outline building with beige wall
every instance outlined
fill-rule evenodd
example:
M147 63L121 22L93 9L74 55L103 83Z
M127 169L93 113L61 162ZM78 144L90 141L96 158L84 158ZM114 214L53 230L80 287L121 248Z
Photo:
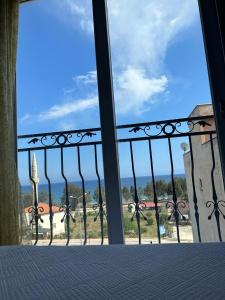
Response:
M204 131L215 129L215 121L211 118L204 120L208 123L205 126L195 125L195 130L202 131L203 135L192 136L191 138L194 164L194 178L197 201L199 216L200 233L202 242L213 242L219 240L218 229L215 216L213 213L211 219L208 218L213 211L213 207L212 202L210 207L207 207L207 201L213 201L213 191L212 172L213 168L212 147L214 151L215 161L214 179L215 189L218 201L221 200L225 200L225 196L222 173L219 154L217 139L216 135L212 135L212 145L211 143L209 134L204 135ZM196 220L195 215L196 210L195 209L193 199L194 192L193 191L191 154L190 149L187 149L183 155L187 185L187 189L190 206L190 211L192 223L193 237L194 242L198 242L199 240ZM205 104L203 105L197 105L190 115L189 117L193 117L213 115L212 104ZM222 239L225 240L225 221L221 212L220 214L220 223ZM225 207L221 206L220 205L221 211L225 213Z

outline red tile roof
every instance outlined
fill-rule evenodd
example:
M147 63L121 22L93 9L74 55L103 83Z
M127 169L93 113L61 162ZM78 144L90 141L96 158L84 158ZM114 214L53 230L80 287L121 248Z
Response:
M155 203L153 202L144 202L146 206L146 208L154 208L155 207ZM161 203L157 203L158 208L159 207L163 205Z
M48 214L49 212L49 205L45 203L40 202L38 205L39 209L40 207L39 213L42 214ZM52 212L54 213L59 212L60 207L53 205L52 208ZM25 213L28 213L30 208L32 207L28 207L24 209Z

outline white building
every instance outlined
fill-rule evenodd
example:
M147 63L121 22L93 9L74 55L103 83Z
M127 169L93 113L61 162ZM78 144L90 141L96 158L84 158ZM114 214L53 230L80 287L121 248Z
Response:
M49 209L49 205L45 203L39 203L38 206L40 209L39 213L43 222L39 221L39 232L41 236L44 236L49 237L50 235L50 228ZM52 207L53 217L53 234L54 236L58 236L64 234L65 234L65 223L60 221L62 220L64 215L64 211L60 211L58 206L53 205ZM28 225L32 227L33 225L30 223L32 218L32 213L30 213L31 207L27 207L26 209L25 207L25 212L27 224Z
M39 182L38 169L36 157L35 153L34 152L32 159L31 178L32 178L31 182L33 193L33 203L35 203L35 199L37 200L38 204L39 211L38 212L41 217L41 220L39 220L39 232L40 236L47 237L51 236L50 235L50 231L51 225L50 227L49 209L49 205L45 203L39 203L38 200L38 186ZM64 216L64 211L60 211L60 207L54 205L52 206L53 218L53 234L54 236L58 235L65 234L65 226L64 222L61 222ZM26 208L25 209L25 213L28 227L29 226L31 226L31 230L33 228L34 224L34 219L32 223L31 222L33 215L32 207L28 207Z

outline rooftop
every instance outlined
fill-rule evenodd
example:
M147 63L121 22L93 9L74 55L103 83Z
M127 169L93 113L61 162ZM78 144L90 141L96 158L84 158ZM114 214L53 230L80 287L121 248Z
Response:
M44 203L40 202L42 203L39 202L39 214L43 215L45 214L49 214L49 204ZM52 212L55 213L59 212L60 208L60 207L53 205L52 208ZM29 210L33 207L29 206L31 207L27 207L24 209L25 213L29 213Z

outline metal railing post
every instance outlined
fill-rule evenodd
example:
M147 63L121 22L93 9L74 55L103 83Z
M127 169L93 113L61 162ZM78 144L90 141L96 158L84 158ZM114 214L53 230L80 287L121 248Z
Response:
M108 29L107 11L106 0L92 0L93 8L94 30L96 54L97 73L98 81L99 101L101 125L102 143L104 170L104 175L108 222L108 228L109 244L124 244L122 216L122 208L119 168L117 143L114 105L114 101L112 77L110 51L110 47Z
M225 111L225 55L224 51L225 47L225 42L223 38L225 33L223 32L225 31L224 24L222 18L221 10L225 8L224 1L216 0L199 0L199 5L202 27L205 46L208 68L210 84L216 124L217 130L217 134L218 142L220 153L221 164L223 175L224 180L225 178ZM225 179L224 182L225 185Z

